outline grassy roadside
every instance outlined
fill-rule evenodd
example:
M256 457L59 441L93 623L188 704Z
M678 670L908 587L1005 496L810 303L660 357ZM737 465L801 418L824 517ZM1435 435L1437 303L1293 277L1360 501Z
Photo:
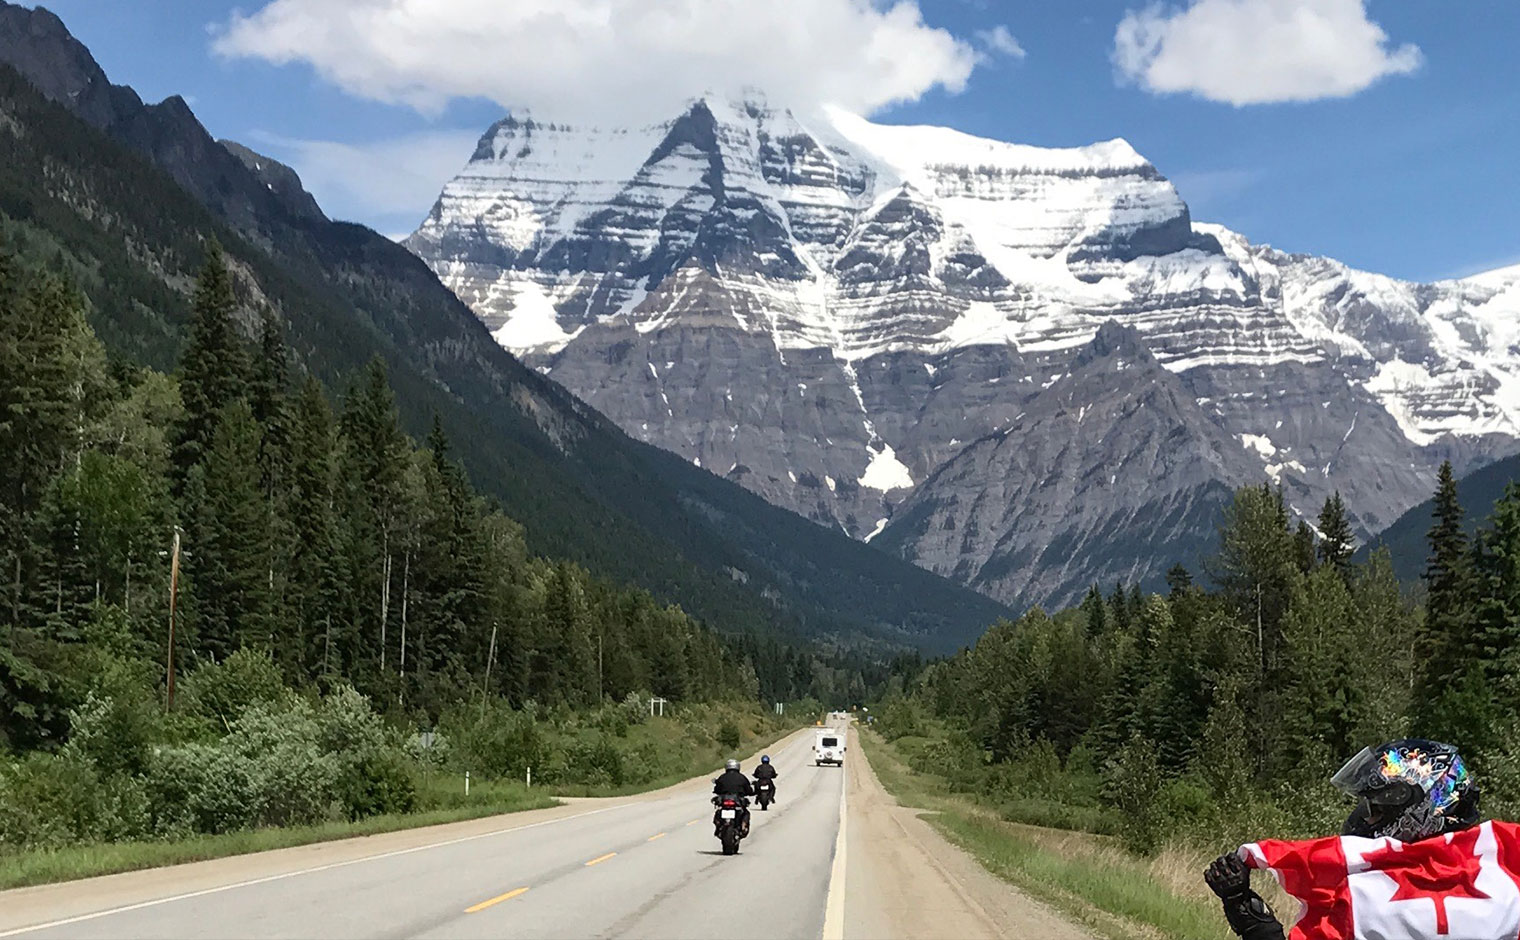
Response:
M687 755L681 767L640 783L617 786L566 785L528 788L522 781L472 781L470 796L463 795L462 774L435 772L419 782L419 804L427 808L412 813L375 816L356 821L335 821L313 825L247 830L168 841L140 841L88 844L10 853L0 850L0 890L120 873L450 823L558 805L558 797L601 797L629 795L661 789L720 768L727 754L703 748ZM799 724L790 722L782 728L744 726L741 731L744 752L769 746L795 732ZM630 731L631 743L673 749L681 743L675 740L676 725L656 721L651 726Z
M967 796L953 794L943 779L909 768L892 744L873 732L862 730L860 738L869 752L870 763L884 787L903 804L933 811L926 819L947 838L970 853L990 871L1111 940L1145 937L1161 940L1216 940L1227 931L1217 905L1198 877L1207 860L1177 849L1167 849L1151 860L1135 857L1107 837L1008 822Z
M91 844L0 855L0 890L212 859L467 820L557 805L558 801L548 791L530 790L520 783L493 782L473 787L469 798L465 798L453 779L433 778L424 794L436 808L413 813L381 815L355 821L328 822L316 825L246 830L173 841L143 841Z

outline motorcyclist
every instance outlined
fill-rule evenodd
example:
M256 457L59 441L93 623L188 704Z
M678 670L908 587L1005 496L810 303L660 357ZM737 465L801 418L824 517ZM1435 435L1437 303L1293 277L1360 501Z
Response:
M739 761L735 759L728 759L725 765L725 771L714 780L713 792L716 799L725 796L732 796L738 798L740 809L739 821L742 827L741 831L747 836L749 829L749 812L747 806L747 798L753 795L753 788L749 778L741 771ZM721 806L719 811L715 811L714 818L715 835L719 832Z
M770 802L776 802L775 780L779 776L768 755L762 755L760 762L753 772L753 776L758 786L762 781L768 781L771 788Z
M1455 746L1422 739L1402 739L1363 749L1332 777L1332 784L1358 801L1342 828L1342 834L1373 838L1390 837L1409 843L1472 827L1479 823L1478 792ZM1205 881L1222 902L1226 918L1232 930L1244 940L1284 940L1283 927L1269 907L1249 886L1250 870L1236 853L1218 857L1205 872Z

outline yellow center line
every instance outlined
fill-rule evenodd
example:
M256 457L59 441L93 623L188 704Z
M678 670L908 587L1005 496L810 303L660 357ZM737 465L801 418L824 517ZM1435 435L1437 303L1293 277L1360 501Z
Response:
M615 857L619 853L611 852L604 855L600 856L585 863L585 867L590 867Z
M685 824L687 826L695 825L703 820L699 817L698 819L695 819Z
M666 832L662 832L647 838L649 842L655 841L659 839L664 838L667 834Z
M479 903L466 909L465 913L475 913L488 908L502 902L516 897L525 893L530 889L527 887L521 887Z

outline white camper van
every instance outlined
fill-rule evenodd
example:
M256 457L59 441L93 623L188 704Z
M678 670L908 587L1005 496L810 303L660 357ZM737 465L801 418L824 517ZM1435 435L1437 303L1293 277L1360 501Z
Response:
M829 728L818 728L816 732L813 748L815 759L815 765L829 764L842 765L846 749L845 732Z

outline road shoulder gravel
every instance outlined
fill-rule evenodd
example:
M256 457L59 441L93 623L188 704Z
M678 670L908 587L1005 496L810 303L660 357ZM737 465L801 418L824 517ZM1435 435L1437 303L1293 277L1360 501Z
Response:
M852 728L846 765L848 829L843 935L848 940L888 937L916 940L923 938L1021 938L1027 940L1092 940L1093 935L986 870L976 859L948 841L920 817L923 811L901 806L881 785Z

